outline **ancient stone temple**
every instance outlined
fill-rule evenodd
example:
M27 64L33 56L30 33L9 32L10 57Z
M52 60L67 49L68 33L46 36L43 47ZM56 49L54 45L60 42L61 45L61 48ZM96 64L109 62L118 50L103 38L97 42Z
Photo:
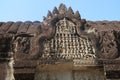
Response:
M0 22L0 80L120 80L120 21L88 21L84 19L81 19L81 17L79 13L79 11L74 12L71 7L67 8L64 4L61 4L58 9L55 7L52 12L50 11L49 10L47 15L42 22L37 21L33 22L29 21L23 22Z

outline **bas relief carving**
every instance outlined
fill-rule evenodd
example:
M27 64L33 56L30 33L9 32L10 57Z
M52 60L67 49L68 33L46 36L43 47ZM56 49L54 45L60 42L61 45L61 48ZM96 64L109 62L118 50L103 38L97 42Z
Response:
M13 51L18 57L16 58L23 58L23 55L25 59L41 59L47 57L45 58L56 59L69 59L67 60L76 59L86 60L101 59L112 59L119 58L120 54L119 55L120 49L119 51L120 43L119 31L113 28L110 28L109 32L108 30L101 27L101 28L95 25L99 24L96 21L95 23L84 20L86 19L81 19L79 12L77 11L76 10L75 14L70 6L68 9L63 5L59 5L61 6L58 9L55 7L52 12L48 11L48 13L47 17L44 17L44 19L42 22L38 23L35 24L30 23L30 25L33 24L32 25L31 29L26 32L18 34L16 32L16 34L8 30L7 33L12 34L13 34L14 39L12 49L13 47ZM32 33L33 29L37 26L37 31L35 31L35 34ZM12 26L13 27L13 31L12 28L10 28L13 32L14 28L17 30L16 27ZM28 23L24 23L21 25L29 25ZM18 26L17 23L11 23L13 24L17 26ZM25 30L21 28L20 29L25 31L28 27L26 27ZM105 23L101 25L105 25L108 23ZM22 22L18 22L19 24ZM17 32L19 31L14 31Z
M3 69L4 76L7 76L6 79L14 80L14 78L13 74L14 70L13 67L14 61L18 64L20 61L20 64L14 67L16 69L18 69L18 73L25 67L26 69L29 68L31 69L36 67L37 65L42 66L41 61L44 64L52 63L58 62L71 61L75 67L78 66L92 66L92 63L95 67L98 63L98 61L102 61L107 60L112 63L107 63L104 65L114 63L115 60L119 60L115 64L119 62L120 58L120 30L119 26L114 26L115 24L120 25L120 23L118 22L112 22L114 23L108 22L96 22L86 21L85 19L81 19L79 12L77 11L74 13L71 7L67 9L65 5L61 4L59 8L57 10L56 6L52 12L48 11L48 16L43 18L45 19L41 22L9 22L5 23L0 21L0 62L5 63L7 63L2 67L6 68L6 73ZM92 75L91 72L83 72L83 73L75 71L76 72L72 71L74 75L67 75L70 79L68 80L72 79L71 76L75 78L74 80L83 79L87 80L100 79L100 80L104 78L103 73L99 72L96 75L96 70ZM40 75L37 75L38 78L34 80L40 79L44 79L43 80L48 79L57 80L57 76L60 80L62 75L64 80L68 79L68 77L62 73L58 74L58 72L52 73L54 74L46 73L47 72L41 73L40 71ZM34 63L34 65L28 65L25 63ZM71 74L71 72L67 72L67 74ZM91 76L95 74L95 75L96 76L92 77ZM102 64L103 66L103 63L99 64L101 65ZM35 61L36 63L33 62Z
M61 5L58 10L55 6L53 12L48 11L48 13L47 17L44 17L44 21L39 24L38 29L39 27L38 32L35 33L33 37L23 37L21 36L16 38L15 42L18 44L15 49L18 51L15 53L25 53L26 57L32 59L41 59L45 58L50 59L58 59L56 60L62 59L66 59L70 60L75 59L89 60L98 59L114 59L119 57L118 50L119 52L118 46L119 48L119 36L117 36L119 33L113 29L109 30L111 31L107 31L105 30L100 28L100 30L97 26L95 27L92 23L92 25L84 19L81 19L79 12L74 13L71 7L67 10L65 6Z

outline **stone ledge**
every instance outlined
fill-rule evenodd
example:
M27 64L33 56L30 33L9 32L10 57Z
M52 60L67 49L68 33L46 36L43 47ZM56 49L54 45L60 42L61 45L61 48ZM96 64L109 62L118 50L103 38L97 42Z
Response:
M31 73L35 73L35 68L19 68L21 69L16 69L14 70L14 74L18 74Z
M18 60L20 61L15 61L14 68L30 68L33 67L31 68L36 67L37 63L37 61L31 60Z
M119 64L115 65L116 64L112 64L108 65L104 65L106 71L120 71L120 65Z

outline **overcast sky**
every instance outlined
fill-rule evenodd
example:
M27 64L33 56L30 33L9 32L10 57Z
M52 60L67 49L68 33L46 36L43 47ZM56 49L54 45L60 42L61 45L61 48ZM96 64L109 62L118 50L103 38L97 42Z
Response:
M77 9L80 13L82 18L86 18L84 19L93 21L104 20L108 20L110 21L115 20L120 21L120 0L0 0L0 21L31 21L41 21L43 20L43 16L46 16L49 9L50 10L52 11L55 6L57 7L61 4L59 3L63 3L68 7L72 7L74 11L77 11Z

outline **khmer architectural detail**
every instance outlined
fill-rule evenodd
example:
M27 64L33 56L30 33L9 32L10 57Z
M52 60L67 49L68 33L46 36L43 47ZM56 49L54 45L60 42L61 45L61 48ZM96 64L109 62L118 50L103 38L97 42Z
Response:
M46 17L45 16L42 22L37 21L31 22L32 21L20 22L0 22L0 76L0 80L120 80L120 25L120 21L88 21L85 19L81 19L81 17L79 11L74 12L71 7L67 8L64 4L61 4L58 9L55 7L52 12L48 10L48 13Z

